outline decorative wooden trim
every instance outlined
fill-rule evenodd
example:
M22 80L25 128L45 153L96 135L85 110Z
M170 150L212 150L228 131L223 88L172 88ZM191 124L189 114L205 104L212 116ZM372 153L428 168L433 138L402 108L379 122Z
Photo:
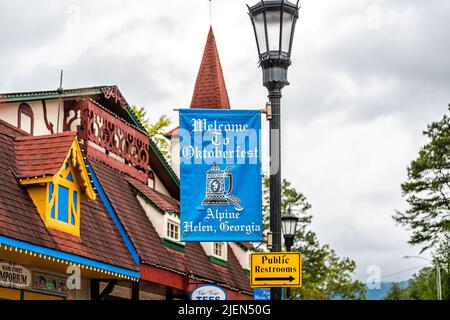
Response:
M123 108L125 109L128 105L117 86L114 86L110 87L106 87L102 88L102 91L106 100L111 99L111 98Z
M21 128L21 124L22 120L21 121L22 114L23 114L30 117L30 134L33 135L34 129L34 116L33 111L29 104L27 103L22 103L19 105L18 112L18 128L24 131L26 131Z
M46 100L43 99L42 102L44 118L45 124L47 128L50 132L52 134L54 134L54 127L53 123L49 122L48 119L47 113Z
M210 261L211 262L219 265L224 267L228 267L228 262L221 259L217 258L213 256L208 256L208 257Z
M174 250L181 252L185 252L185 247L183 244L179 243L176 242L166 238L161 238L161 243L162 241L163 245Z
M154 266L149 265L144 262L140 266L140 276L142 280L178 289L183 291L187 289L185 284L189 279L183 274L176 273L169 270L165 270Z
M119 119L109 111L98 106L90 101L72 101L64 104L64 131L70 131L71 125L75 120L80 119L80 124L77 128L80 138L84 140L86 145L88 140L90 141L110 152L111 152L125 160L127 164L130 163L142 169L146 172L149 170L150 152L148 135L134 128L126 122ZM73 117L69 118L71 110L75 113Z

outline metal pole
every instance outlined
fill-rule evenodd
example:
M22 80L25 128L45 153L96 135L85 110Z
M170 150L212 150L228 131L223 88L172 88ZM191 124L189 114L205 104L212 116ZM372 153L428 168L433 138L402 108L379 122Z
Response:
M436 259L435 259L437 275L437 286L438 300L442 300L442 291L441 278L441 274L440 270L439 261Z
M291 289L292 288L288 287L287 286L286 291L287 300L291 300ZM285 240L286 246L286 248L287 252L291 252L291 244L286 241Z
M282 98L281 89L274 89L269 92L269 98L272 108L272 118L270 122L270 157L271 161L270 184L270 229L273 235L273 239L272 252L282 252L281 241L281 96ZM271 300L282 300L281 293L281 288L271 288Z
M295 235L286 235L285 233L284 237L286 249L287 252L291 252L292 251L292 247L294 243L294 241ZM286 298L287 300L291 300L291 289L292 288L288 287L286 289Z

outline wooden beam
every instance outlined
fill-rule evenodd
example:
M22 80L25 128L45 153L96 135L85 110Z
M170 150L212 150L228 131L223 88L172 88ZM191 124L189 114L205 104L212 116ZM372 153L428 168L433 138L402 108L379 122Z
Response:
M90 290L91 300L100 300L100 292L99 280L95 279L92 279L90 282Z
M111 280L109 280L108 284L103 290L99 297L99 300L104 300L104 298L112 292L114 288L117 283L117 280L115 279Z
M139 294L139 292L140 286L138 281L134 281L136 282L132 282L132 295L131 299L134 301L138 301L140 299Z

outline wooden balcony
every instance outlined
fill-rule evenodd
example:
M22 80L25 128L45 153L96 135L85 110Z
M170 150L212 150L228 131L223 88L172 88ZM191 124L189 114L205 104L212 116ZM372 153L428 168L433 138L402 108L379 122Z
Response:
M113 154L123 159L125 165L129 166L131 164L147 173L149 169L150 153L148 136L145 132L119 118L114 114L94 101L88 100L68 101L64 101L64 131L77 131L81 139L84 140L85 150L88 150L89 141L104 149L106 155Z

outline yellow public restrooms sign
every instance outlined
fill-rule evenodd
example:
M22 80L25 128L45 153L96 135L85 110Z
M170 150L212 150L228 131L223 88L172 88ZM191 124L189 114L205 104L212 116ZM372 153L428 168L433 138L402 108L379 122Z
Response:
M256 288L285 287L301 287L302 283L302 263L301 254L298 252L278 252L280 253L271 252L269 253L251 253L251 287Z

